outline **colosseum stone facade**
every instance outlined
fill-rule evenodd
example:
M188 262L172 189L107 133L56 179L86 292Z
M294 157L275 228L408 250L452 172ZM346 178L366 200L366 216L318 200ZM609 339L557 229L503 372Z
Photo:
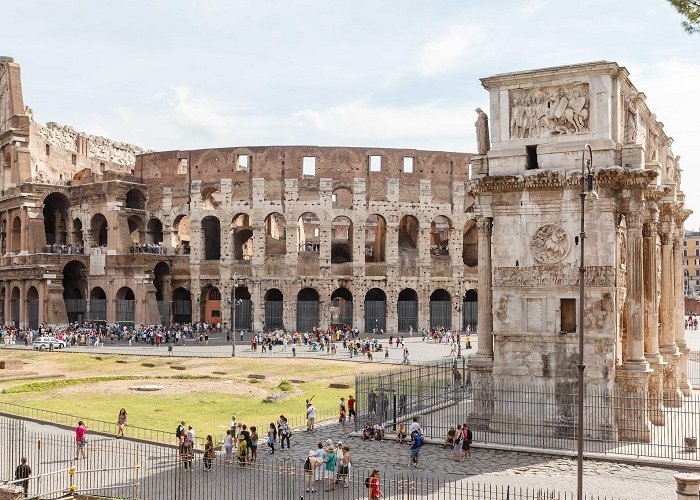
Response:
M260 330L281 328L307 330L317 324L351 324L363 330L409 331L437 324L459 328L477 324L477 238L472 199L466 194L470 155L462 153L388 149L300 146L278 147L242 147L188 151L146 152L137 147L75 132L71 127L36 123L22 98L19 66L9 58L0 59L0 143L3 172L0 216L2 253L1 284L2 321L22 326L88 320L137 324L207 321L229 325L235 312L237 328Z

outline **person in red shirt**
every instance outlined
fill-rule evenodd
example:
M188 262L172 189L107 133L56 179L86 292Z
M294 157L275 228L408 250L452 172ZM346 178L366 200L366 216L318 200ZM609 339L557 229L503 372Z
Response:
M75 460L86 457L85 452L85 448L86 440L85 435L88 430L83 421L79 421L78 425L75 430L76 440L76 455Z
M369 499L374 500L385 497L381 491L379 483L380 475L379 471L375 469L371 474L369 480L370 478L369 487Z
M356 402L355 398L351 394L347 402L348 404L348 420L353 419L352 421L354 422L356 418L355 404Z

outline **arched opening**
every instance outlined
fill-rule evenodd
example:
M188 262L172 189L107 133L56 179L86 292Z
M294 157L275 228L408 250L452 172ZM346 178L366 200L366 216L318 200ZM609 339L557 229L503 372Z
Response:
M146 229L146 243L153 245L157 245L163 243L163 226L161 221L157 218L153 218L149 220Z
M247 261L251 260L253 252L253 230L250 224L250 218L248 214L241 213L234 216L232 225L233 241L233 254L235 260L240 260Z
M463 297L463 330L467 331L467 326L471 332L477 332L478 314L478 295L477 290L471 289L466 291Z
M445 289L437 289L430 295L430 328L451 328L451 296Z
M266 238L265 243L266 256L282 255L286 255L286 222L284 216L278 213L272 213L267 216L264 222Z
M87 271L86 267L82 262L74 260L67 263L63 268L63 276L62 280L63 292L63 297L69 323L77 322L81 323L84 319L86 310L86 303L85 299L87 292Z
M172 229L171 243L177 254L188 255L190 252L190 245L191 229L189 216L180 215L175 218Z
M3 218L0 224L0 255L4 255L6 253L7 245L7 220Z
M332 199L332 207L335 209L353 209L353 194L351 190L347 188L338 188L333 191L331 201Z
M221 253L220 244L220 239L221 235L220 228L220 222L218 218L213 216L208 216L203 218L201 223L204 252L204 260L220 260Z
M465 224L463 232L463 262L465 266L474 267L478 265L478 234L475 220L468 220Z
M332 293L331 298L332 307L331 314L331 321L333 325L342 328L353 325L353 297L351 291L345 288L338 288Z
M90 292L90 308L89 306L90 314L90 320L94 322L106 322L107 318L107 297L105 291L100 287L94 287Z
M429 238L430 250L431 256L448 256L449 254L450 235L451 223L450 219L444 216L437 216L431 223Z
M365 300L364 304L365 308L365 332L370 332L377 333L379 330L386 331L386 295L384 291L377 288L373 288L368 291L365 296Z
M125 204L127 209L145 210L146 197L143 192L138 189L132 189L127 192L126 197Z
M318 253L320 250L320 221L315 213L308 212L301 215L298 221L298 236L299 252L314 252Z
M70 202L66 196L60 193L55 192L50 194L44 199L43 210L44 224L46 245L51 245L55 244L64 245L68 243L67 238L68 234L67 232L68 210L70 206Z
M386 222L382 216L374 214L368 217L365 224L365 262L385 262Z
M27 315L28 325L30 329L34 330L38 330L39 322L39 296L37 288L31 285L27 292Z
M6 297L6 288L1 286L0 291L0 324L4 325L6 322L5 301Z
M270 331L284 328L283 315L283 293L278 289L272 288L267 291L265 295L265 330Z
M341 216L336 218L332 221L331 228L331 263L338 264L352 262L353 242L353 226L352 221L347 217Z
M116 298L116 322L122 325L133 325L135 322L135 295L131 288L127 287L122 287L117 291Z
M13 219L11 233L11 252L18 253L21 249L21 245L22 223L20 218L21 217L17 216Z
M399 332L417 331L418 323L418 293L413 289L407 288L409 289L404 289L399 293L397 305L398 321L398 328Z
M72 243L76 253L83 253L82 249L84 245L83 226L82 222L79 218L75 218L73 222Z
M190 291L182 287L179 287L174 290L172 294L172 302L173 322L181 324L188 323L192 323L192 300Z
M221 322L221 295L219 289L213 286L204 290L202 294L204 312L203 317L205 322L212 324L216 324Z
M398 244L399 252L417 250L418 246L418 241L419 223L416 217L408 215L401 217L399 226L398 239Z
M223 200L221 193L215 188L211 187L203 190L202 193L202 208L206 210L217 210L220 206Z
M233 309L231 312L232 317L231 320L233 323L233 314L235 311L235 328L238 330L252 330L252 318L253 316L251 296L247 286L236 286L232 292L231 296L231 300L229 300L229 306L234 305Z
M104 215L100 213L98 213L92 216L90 227L94 239L93 241L95 246L104 247L108 246L108 228L107 221Z
M20 324L20 289L15 286L12 290L10 298L10 320L15 327L15 328L19 328Z
M297 294L297 331L302 332L312 332L314 326L319 326L320 316L320 311L319 294L314 288L304 288Z
M131 245L137 245L145 241L145 237L144 239L145 227L143 221L140 217L131 215L127 220L130 237Z
M153 283L156 290L156 297L161 323L167 326L170 326L170 302L165 298L170 295L169 291L170 287L170 277L171 273L170 266L165 262L159 262L154 269L154 278Z

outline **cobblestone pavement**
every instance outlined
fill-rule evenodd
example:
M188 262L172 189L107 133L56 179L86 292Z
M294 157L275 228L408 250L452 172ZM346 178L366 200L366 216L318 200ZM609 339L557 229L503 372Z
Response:
M417 469L408 467L410 453L408 444L399 444L392 440L366 442L357 437L341 433L337 423L321 425L315 432L296 431L292 434L292 450L279 450L273 455L268 455L261 446L259 454L261 458L292 459L301 462L311 449L315 449L318 442L331 438L336 442L340 440L350 446L354 466L407 473L448 475L457 482L466 480L505 486L555 489L561 492L573 492L576 488L576 460L533 453L525 453L474 448L473 457L457 463L452 460L452 452L438 445L426 444L421 450L421 464ZM599 461L585 461L584 466L584 487L587 494L610 498L634 500L675 499L675 483L672 470ZM28 430L57 435L73 435L72 431L28 422ZM116 441L110 438L93 437L95 442L107 443ZM102 455L109 453L109 446L103 446Z

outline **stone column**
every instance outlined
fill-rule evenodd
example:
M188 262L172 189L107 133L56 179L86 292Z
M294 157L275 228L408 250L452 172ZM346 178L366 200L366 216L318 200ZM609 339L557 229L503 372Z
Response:
M624 360L622 368L616 374L618 393L623 398L616 409L618 420L618 433L620 441L643 442L651 442L651 432L647 409L648 379L651 371L644 355L644 295L642 246L642 208L635 206L625 215L627 226L627 301L628 313L626 338L628 358Z
M655 425L665 425L662 401L662 393L663 377L662 370L665 364L659 350L658 330L659 326L658 317L658 290L657 275L658 259L657 236L656 227L658 223L658 215L657 211L652 211L651 218L643 224L643 254L644 276L644 298L645 356L652 370L648 384L648 402L651 422Z
M660 319L660 344L659 349L666 364L663 373L663 398L664 406L671 407L680 407L682 395L678 386L677 372L680 355L675 340L675 324L674 320L675 298L672 246L673 242L673 221L664 216L660 235L661 239L662 266L661 275L661 300L659 313Z
M685 323L684 318L685 308L683 286L683 277L682 254L684 235L683 224L685 216L675 218L676 226L675 237L673 245L674 295L676 299L674 304L675 308L674 316L675 324L675 341L680 353L678 368L678 376L679 388L684 396L689 397L692 393L688 380L688 358L690 350L685 339Z
M676 493L677 491L677 500L697 500L700 489L700 475L693 473L678 473L674 475L677 486Z
M478 240L478 321L477 329L478 341L478 349L471 365L471 378L474 404L472 412L467 419L475 429L485 429L489 427L493 412L493 374L494 362L493 339L492 285L491 244L493 220L489 217L482 217L477 220Z

